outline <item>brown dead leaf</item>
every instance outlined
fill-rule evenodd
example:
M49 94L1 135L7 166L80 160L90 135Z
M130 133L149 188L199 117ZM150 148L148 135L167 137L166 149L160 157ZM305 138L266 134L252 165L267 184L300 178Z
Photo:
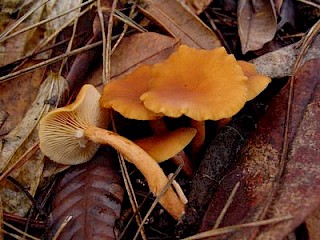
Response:
M121 185L121 181L117 173L114 168L114 163L116 159L110 151L103 151L99 150L92 160L86 163L70 168L58 182L57 182L52 203L52 207L50 233L50 239L54 236L67 216L72 216L71 220L62 231L57 239L61 240L66 239L116 239L115 225L115 221L120 215L121 205L124 191Z
M277 17L274 6L272 0L240 0L238 3L238 33L240 38L242 50L243 55L249 51L257 50L262 48L264 44L270 41L274 38L277 28Z
M268 218L279 216L292 215L294 219L285 222L263 228L257 239L281 239L291 232L302 223L310 215L317 209L320 204L320 181L319 177L320 173L320 131L318 122L320 118L320 71L319 69L320 59L309 61L294 78L301 78L301 81L311 81L310 78L314 78L316 82L316 86L308 92L313 93L307 105L300 105L301 108L305 108L305 110L297 130L289 152L285 172L273 204L268 210Z
M38 124L41 117L56 106L65 90L66 85L65 80L61 77L51 74L42 84L37 97L29 108L25 116L9 134L2 139L3 145L0 154L0 172L2 172L18 161L23 154L29 150L38 140ZM44 161L44 155L38 150L23 166L15 170L11 175L13 177L23 186L28 190L31 195L34 195L37 189L42 172ZM6 180L1 186L1 196L2 196L4 211L14 213L20 216L24 216L28 211L32 203L30 201L24 193L10 182Z
M174 52L178 46L178 42L176 39L160 34L152 32L148 32L146 33L142 33L134 34L126 38L124 38L113 55L111 59L112 64L111 73L111 77L116 77L141 63L148 64L154 64L164 60L168 58L170 54Z
M316 125L319 118L319 83L320 69L318 68L319 60L314 60L305 64L298 72L294 79L292 106L290 112L288 140L291 151L287 158L288 162L285 170L285 174L274 205L271 209L272 216L279 211L277 216L290 213L292 216L296 216L293 221L286 222L282 227L276 230L282 234L275 239L280 239L290 232L319 204L320 184L318 176L319 162L319 130ZM224 217L221 226L228 226L246 222L252 222L264 217L265 207L269 202L268 198L278 172L284 138L284 131L286 111L289 88L289 83L274 99L269 106L266 114L261 120L256 131L249 140L241 154L239 165L226 176L213 197L202 223L201 231L210 229L221 211L231 191L237 182L240 182L240 187L234 198L232 203ZM231 238L229 235L226 239L252 238L257 234L257 228L250 228L237 233ZM301 135L307 134L307 139ZM312 142L306 141L309 137ZM267 237L261 239L271 239Z
M144 0L144 2L147 6L145 7L144 12L149 18L153 20L157 23L175 38L179 39L181 43L195 48L212 49L221 46L221 44L218 38L198 17L191 13L191 11L177 0L162 0L158 1L150 0Z
M213 0L184 0L180 1L182 2L188 6L192 12L198 15L204 11L210 4Z
M316 240L320 239L320 228L319 230L320 222L320 208L317 209L317 210L313 212L313 214L306 219L306 227L308 231L308 234L309 240Z
M0 110L8 113L8 117L4 123L2 127L0 125L0 136L6 134L20 122L24 116L30 105L36 97L43 77L45 68L38 68L37 70L7 81L0 83ZM32 66L35 62L33 61L26 64L25 63L25 67Z
M169 55L175 51L179 44L177 40L171 37L164 35L152 32L148 32L142 33L133 34L123 39L111 57L111 78L117 77L130 71L140 64L154 64L164 60L169 57ZM102 67L101 65L99 68L92 72L88 79L88 82L96 86L101 85Z
M23 33L19 35L11 38L3 42L0 42L0 50L1 48L0 55L0 66L3 66L10 63L15 61L23 57L25 53L25 45L28 39L28 33ZM20 30L28 25L24 23L21 23L16 29L16 30ZM8 25L12 25L15 21L11 19L8 19Z

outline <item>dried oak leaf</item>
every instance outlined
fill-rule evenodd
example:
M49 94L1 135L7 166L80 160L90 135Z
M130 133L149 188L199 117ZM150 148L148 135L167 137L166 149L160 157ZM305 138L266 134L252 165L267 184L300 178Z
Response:
M162 0L158 1L150 0L143 0L146 6L143 11L149 18L153 20L172 36L180 40L182 44L187 45L191 47L197 48L210 49L221 46L219 39L211 29L204 24L197 16L192 13L190 9L183 4L177 0Z
M8 117L0 128L0 136L6 134L13 128L22 120L28 109L37 95L43 76L45 68L40 68L35 71L4 82L0 82L0 110L8 113ZM36 62L27 63L25 67L30 66Z
M261 49L265 43L269 42L274 38L277 28L277 17L274 5L272 1L268 0L258 0L254 1L246 0L242 0L238 2L238 33L241 41L242 53L244 54L249 51Z
M84 164L78 165L71 168L67 171L57 183L54 192L52 203L52 209L50 223L50 230L49 235L54 236L57 231L67 216L73 216L70 221L59 235L57 239L61 240L66 239L88 239L92 240L97 239L116 239L114 228L115 228L115 221L119 218L124 191L121 185L121 181L114 167L114 163L115 159L109 150L99 150L92 160Z
M290 214L294 216L293 220L282 224L276 228L270 227L265 229L262 235L261 239L274 239L268 237L270 236L280 239L293 230L299 224L319 205L320 183L318 176L319 162L319 130L317 124L319 117L319 93L320 71L318 67L320 59L308 61L297 73L293 79L293 97L290 112L288 139L290 149L287 159L285 173L280 184L274 203L270 209L268 217ZM202 221L201 231L208 230L214 224L235 184L240 181L240 187L235 196L232 203L224 217L221 226L228 226L246 222L256 221L264 217L269 195L274 185L275 178L279 172L281 155L283 149L285 118L290 85L288 84L274 99L269 106L266 114L261 120L257 129L248 141L241 153L239 163L222 181L214 196ZM225 239L250 239L258 234L257 228L248 228L236 233L232 236L228 235Z
M148 32L142 33L133 34L129 36L124 38L114 52L111 57L111 78L123 76L123 74L127 74L141 64L154 64L162 61L166 59L175 51L179 44L177 40L171 37L153 32ZM93 70L89 78L88 82L96 86L101 85L102 65L101 66L94 71Z

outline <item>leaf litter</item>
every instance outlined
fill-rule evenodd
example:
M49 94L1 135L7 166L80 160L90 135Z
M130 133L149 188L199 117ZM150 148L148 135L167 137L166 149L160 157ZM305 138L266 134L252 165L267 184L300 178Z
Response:
M150 33L145 33L145 35L141 34L141 35L137 34L137 36L131 34L130 31L126 31L129 37L126 37L121 41L113 55L116 56L118 49L121 57L115 60L111 58L114 56L107 57L106 62L111 63L110 67L112 73L113 63L119 62L119 70L118 77L127 72L128 69L133 68L140 64L144 62L148 62L150 57L155 59L150 61L153 64L158 61L160 61L161 57L157 60L159 52L166 54L162 57L166 58L165 55L168 54L175 49L179 41L183 43L184 41L191 43L189 44L194 44L201 48L212 48L221 45L216 36L214 36L213 32L208 31L208 29L205 25L200 22L198 18L193 15L188 13L189 11L182 7L174 1L168 1L168 3L164 3L159 5L155 5L152 1L147 3L158 11L153 10L149 8L149 13L147 7L144 11L143 5L139 5L140 11L144 13L146 17L149 17L149 25L151 20L156 24L152 27L157 26L162 31L168 32L174 38L165 37L167 38L165 41L164 35L158 34L158 36L154 34ZM268 180L268 178L273 177L276 173L276 167L271 167L273 166L268 164L266 165L260 165L258 161L252 163L253 167L256 163L256 166L251 169L259 169L259 164L261 167L261 169L268 169L268 174L263 177L256 174L255 173L254 178L257 182L253 182L247 185L249 187L245 190L248 191L256 192L262 191L262 193L267 190L270 186L266 185L259 190L256 184L260 184ZM147 42L142 42L150 38L157 39L160 43L164 42L168 40L168 45L165 44L153 53L156 55L152 54L148 55L148 50L144 52L146 53L144 57L141 52L141 59L139 54ZM268 157L272 156L279 155L279 151L273 151L275 149L267 144L265 145L261 145L261 149L255 154L259 157L269 151L271 155ZM214 195L214 200L216 197L216 201L220 201L216 206L223 206L225 201L225 197L219 197L219 193L221 186L224 186L224 181L219 184L217 192ZM228 222L228 218L230 211L234 212L235 210L238 215L237 209L234 209L233 203L232 203L226 211L222 220L222 226ZM128 63L122 68L121 64L126 58L126 54L128 58L132 46L139 46L139 42L141 47L138 47L135 53L132 53L132 60L128 60ZM265 234L278 234L276 228L273 228L271 224L270 226L262 229L267 229ZM91 78L96 84L94 85L99 85L99 79L101 79L102 74L98 72ZM301 141L297 141L295 137L293 141L297 147L299 153L299 151L305 152L305 145L302 146L302 150L300 150L301 146ZM73 76L69 82L69 86L75 86L79 84L81 85L82 80L74 81L76 78ZM238 203L237 200L238 200L237 195L239 192L246 195L247 193L244 191L244 185L240 184L240 186L236 194L234 201ZM64 232L72 220L65 222L63 226L58 227L59 233L57 234L61 234L61 231ZM87 68L84 75L82 70L80 73L80 79L84 79L84 76L89 73L90 68ZM256 200L253 203L257 205L259 204L259 198L257 195L253 194L251 197ZM284 72L280 68L278 76L288 76L289 74L288 72L282 73ZM266 65L262 60L260 65L263 72L263 65L268 66L273 63L270 60ZM172 5L177 6L179 14L175 13L172 13ZM307 114L305 121L313 121L312 114ZM107 41L111 42L111 38L112 34L110 30L108 33L107 31L108 37ZM58 61L62 59L67 56L69 57L72 53L73 52L69 53L54 61ZM230 189L229 194L231 191L231 187L235 186L231 184L225 190L226 194ZM303 215L299 221L299 223L305 219L306 215ZM315 111L313 104L310 108L312 113ZM42 166L38 167L42 172L43 160L40 160ZM295 226L289 226L288 229L292 231ZM149 48L145 49L156 49L151 44ZM252 224L254 226L259 225L259 222L257 222ZM251 231L241 230L244 234ZM97 43L95 46L97 46L103 43L103 41ZM97 47L94 54L99 54L99 51L96 51L98 49ZM5 147L6 142L2 142L2 147ZM139 212L143 212L143 208L139 208ZM153 215L149 215L149 219L153 219ZM280 220L286 219L286 215L282 219L280 215ZM291 47L292 51L296 51L294 47ZM303 126L303 119L299 128ZM22 153L28 151L25 149L21 151ZM157 210L153 210L153 214L157 213ZM189 27L197 25L200 28L194 27ZM319 54L315 53L315 57L319 56ZM211 136L215 136L214 130ZM133 41L127 39L132 37ZM139 201L139 195L138 197L134 197ZM155 42L154 45L156 46L159 44ZM146 235L143 235L143 238L146 239ZM281 109L277 113L281 114ZM37 139L37 135L32 138ZM227 174L227 179L231 178ZM271 218L271 222L267 222L270 224L273 222ZM315 44L313 45L316 47L319 45ZM299 135L299 131L297 131L297 136ZM235 220L239 220L242 218L237 218ZM242 154L243 149L239 152ZM150 43L154 40L150 39ZM129 43L125 46L125 42ZM74 54L78 54L78 52L74 52ZM76 82L78 84L71 85ZM258 128L261 123L259 121ZM268 14L272 13L269 10ZM118 22L116 27L119 27ZM254 38L249 39L254 41ZM84 66L87 65L81 62ZM105 69L107 64L104 64ZM311 209L314 204L311 204ZM110 52L110 45L108 48ZM181 176L179 176L180 180L181 182ZM256 213L252 211L253 215ZM253 174L254 172L248 171ZM259 213L260 209L256 212ZM264 7L262 10L266 10ZM93 50L87 50L90 52ZM82 58L86 60L86 57ZM243 202L248 198L245 198ZM110 26L109 24L109 29L111 29ZM281 140L279 140L280 145ZM311 179L313 177L310 175ZM131 179L126 179L129 181ZM276 233L271 233L274 231ZM112 27L115 29L115 26ZM135 38L136 44L134 41ZM268 150L273 149L272 151ZM128 167L131 169L131 166ZM258 202L255 202L257 199ZM190 42L190 38L192 41ZM299 158L301 157L299 154ZM233 174L231 171L231 175ZM146 25L143 26L146 27ZM160 217L161 220L161 214ZM269 216L272 217L272 215ZM146 230L149 231L149 229Z

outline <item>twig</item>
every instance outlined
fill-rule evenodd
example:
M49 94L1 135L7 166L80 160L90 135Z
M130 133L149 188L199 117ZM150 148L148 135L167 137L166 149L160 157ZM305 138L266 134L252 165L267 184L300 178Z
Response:
M10 174L16 169L21 166L30 159L31 156L36 153L39 149L39 142L37 142L29 149L20 157L18 161L17 161L12 165L4 172L2 174L0 177L0 183Z
M72 219L72 216L66 216L66 217L62 223L53 237L52 240L57 240L59 236L64 229L67 225Z
M58 29L48 37L41 43L35 48L33 52L36 52L40 50L55 38L63 29L67 27L72 23L83 15L91 9L89 8L87 8L81 12L76 16L71 19L64 24Z
M188 240L201 239L220 235L228 233L234 232L243 228L251 227L255 227L272 224L292 219L292 215L287 215L289 216L285 216L273 218L266 220L259 221L242 224L225 227L216 229L214 229L197 234L194 235L183 239L184 240Z
M168 183L165 186L161 191L152 204L142 221L141 224L136 232L135 236L134 236L133 240L136 240L141 229L144 225L151 213L155 207L156 206L163 195L168 189L171 185L174 180L181 170L182 169L182 165L180 165L170 179L168 179Z
M32 203L39 213L44 216L47 217L47 215L43 209L41 208L41 204L31 195L25 187L21 185L21 183L14 178L10 176L7 176L7 180L8 180L21 190L27 197Z
M134 21L132 19L121 12L119 10L115 9L115 13L117 13L113 16L115 17L119 20L123 22L133 28L139 31L140 32L148 32L148 30L144 28ZM139 6L138 7L139 9Z
M14 230L20 234L29 238L33 240L40 240L40 239L33 236L25 232L24 232L18 228L17 228L14 226L4 221L3 220L3 224L8 227Z
M80 18L76 18L75 21L74 25L73 26L73 30L72 35L68 44L66 51L66 53L69 53L71 51L73 42L75 37L76 32L78 23L78 19ZM65 65L68 59L68 57L67 57L63 59L59 70L58 76L61 76L62 74L63 68Z
M92 0L85 2L69 10L59 14L56 16L46 19L43 20L39 22L24 28L0 39L0 43L1 42L5 41L13 37L30 30L46 23L54 20L70 13L78 9L91 3L97 1L95 0Z
M98 42L73 50L68 53L65 53L58 56L44 61L40 63L34 65L17 71L4 76L0 77L0 82L6 81L13 78L23 74L27 73L36 69L47 65L52 64L65 58L65 57L69 57L86 51L101 45L102 43L102 41L98 41Z
M105 69L105 78L102 78L106 81L102 83L105 84L110 81L111 75L111 45L112 35L113 23L113 19L116 7L118 3L118 0L113 0L112 6L108 23L106 49L106 61L104 66L103 66Z
M297 1L310 5L319 9L320 9L320 5L314 2L306 0L297 0Z
M19 25L33 13L38 9L49 1L51 0L43 0L39 5L35 5L25 14L12 25L7 29L0 35L0 42L2 42L2 39L12 32L15 28Z
M111 50L111 55L112 55L122 40L126 33L128 29L129 25L126 23L124 23L123 31L122 32ZM131 19L136 7L136 3L134 3L130 10L129 17Z
M103 66L102 79L102 83L106 83L106 47L106 41L105 24L102 8L101 4L101 0L97 0L97 9L98 15L100 22L101 28L102 40L103 44L102 51L102 62Z
M216 221L214 227L213 225L213 229L217 229L219 226L232 202L235 195L240 185L240 182L237 182L232 191L229 197L228 198L226 203L218 217Z

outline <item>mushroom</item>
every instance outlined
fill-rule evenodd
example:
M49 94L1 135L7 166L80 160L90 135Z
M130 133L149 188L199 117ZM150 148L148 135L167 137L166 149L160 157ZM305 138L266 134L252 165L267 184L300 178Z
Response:
M165 134L155 135L150 137L136 140L134 142L142 148L155 160L159 163L171 158L184 149L191 141L196 134L196 130L193 128L180 128L176 130Z
M247 81L248 86L248 90L247 101L249 101L253 99L263 91L268 85L271 81L271 78L268 77L257 72L255 65L245 61L239 60L237 62L240 66L242 69L244 73L244 75L248 77L248 83Z
M168 179L156 161L135 143L111 131L99 127L106 127L106 118L99 104L100 93L91 85L88 84L83 86L74 102L68 106L57 109L47 114L40 122L39 134L40 144L40 148L44 154L54 161L59 163L72 165L81 163L90 160L99 147L99 144L108 144L123 154L125 158L131 162L137 167L147 180L151 192L157 197L168 182ZM184 212L184 205L174 191L172 187L169 188L160 199L160 203L176 220L180 219Z
M159 134L161 135L169 133L167 127L162 118L163 114L154 113L145 107L139 97L145 92L148 91L149 81L151 77L151 65L141 65L130 73L118 79L115 79L105 85L100 102L101 106L105 108L111 108L119 113L123 116L129 119L142 120L149 120L150 125L155 134ZM171 159L177 165L183 164L182 170L190 177L193 173L193 167L187 155L181 150L181 152L174 155Z
M160 114L157 114L147 109L143 104L140 99L141 94L147 91L148 87L148 82L151 76L151 65L143 65L137 68L131 73L125 76L120 79L116 79L111 81L105 85L102 96L100 100L101 106L105 108L111 108L118 112L123 116L129 119L144 120L153 120L161 118L164 115Z
M247 95L248 89L247 82L247 78L233 55L227 54L226 50L222 47L211 50L194 49L182 44L175 53L162 63L156 64L152 67L152 76L149 82L149 90L142 94L140 98L146 108L156 113L172 117L178 117L185 115L191 118L195 126L199 125L203 128L205 120L219 120L225 118L229 118L236 114L244 105L247 100ZM198 131L199 137L203 142L204 131ZM203 145L200 141L199 146Z

